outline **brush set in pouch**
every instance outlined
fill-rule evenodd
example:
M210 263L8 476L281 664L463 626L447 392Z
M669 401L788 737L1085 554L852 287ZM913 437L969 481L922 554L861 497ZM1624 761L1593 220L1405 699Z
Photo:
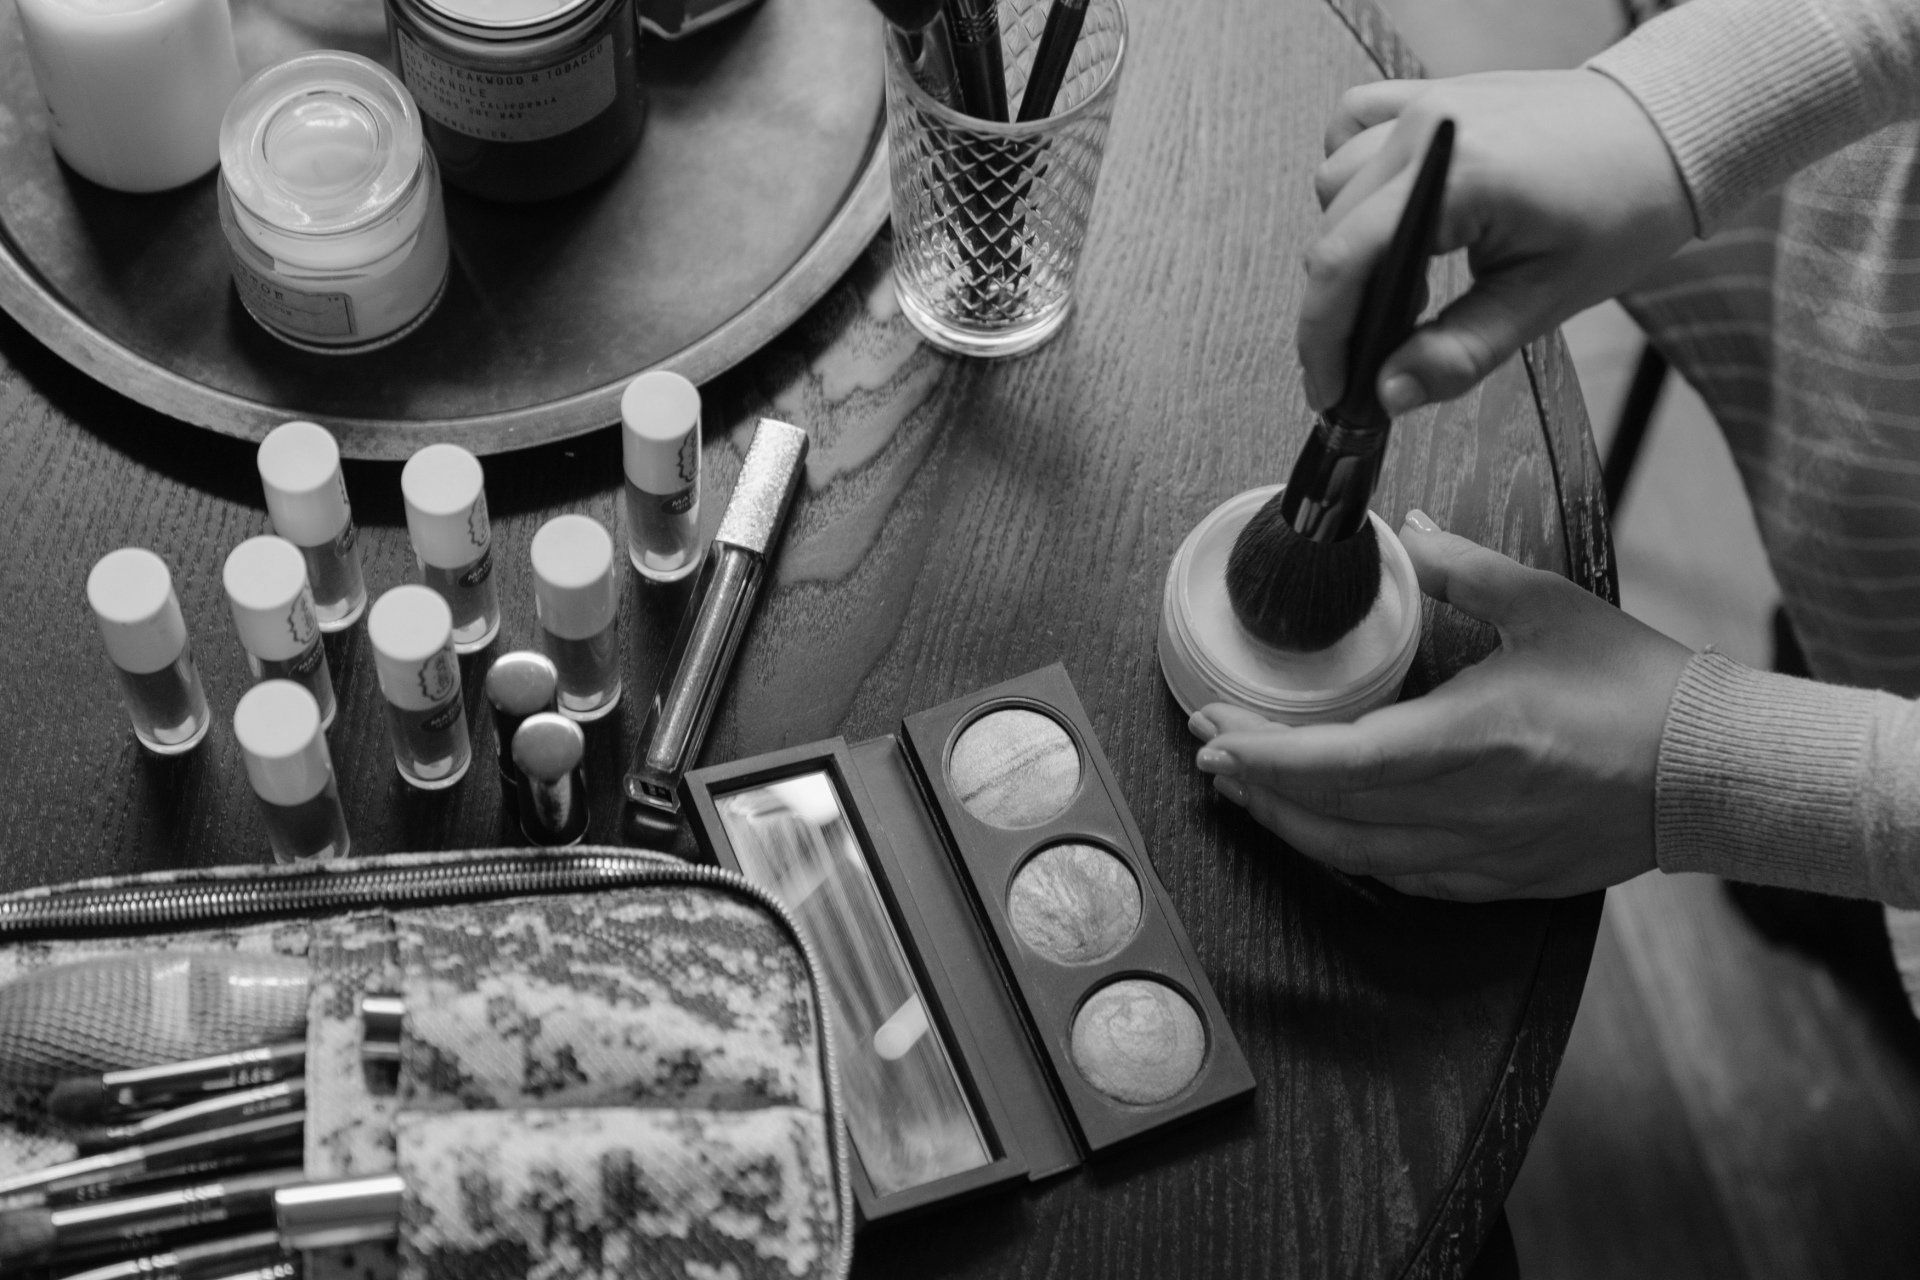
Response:
M406 856L305 867L199 870L89 883L0 897L0 1275L88 1280L496 1277L843 1277L850 1263L854 1211L820 973L791 916L771 897L730 873L622 850L585 850L550 856L504 852Z

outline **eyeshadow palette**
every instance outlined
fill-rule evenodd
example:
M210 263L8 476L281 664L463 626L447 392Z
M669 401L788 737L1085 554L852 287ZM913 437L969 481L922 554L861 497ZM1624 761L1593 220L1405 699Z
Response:
M682 799L704 853L772 889L795 913L822 963L854 1152L856 1197L867 1222L1063 1170L1091 1156L1252 1092L1253 1078L1168 899L1065 670L1057 664L906 719L902 734L851 746L834 739L687 774Z

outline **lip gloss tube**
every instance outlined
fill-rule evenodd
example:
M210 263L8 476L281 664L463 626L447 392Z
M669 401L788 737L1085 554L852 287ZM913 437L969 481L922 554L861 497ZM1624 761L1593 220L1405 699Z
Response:
M640 745L625 781L626 794L656 826L678 822L680 808L677 789L682 776L696 759L738 646L755 605L768 561L802 477L809 439L802 429L770 419L760 420L710 554L705 558L642 732ZM649 839L666 834L654 829Z
M473 454L453 444L434 444L417 451L403 467L401 481L410 536L424 583L444 597L451 611L454 651L462 655L479 651L493 640L500 626L500 612L491 564L491 537L481 464Z
M641 374L629 383L621 399L623 465L629 559L643 578L660 583L678 581L697 569L704 549L698 538L701 446L701 401L697 388L680 374L657 370Z
M367 594L337 443L327 430L311 422L297 421L280 425L261 442L256 461L275 533L297 546L306 562L317 622L322 631L331 633L349 628L365 610Z
M212 722L168 566L153 552L138 548L121 548L97 561L88 578L87 593L106 650L121 684L124 702L137 738L144 747L158 755L176 755L194 748L203 738Z
M244 541L230 553L223 568L223 581L235 627L256 681L283 679L293 681L312 695L319 709L321 730L330 728L336 712L336 701L303 556L293 544L278 536L262 535Z
M351 844L317 702L305 687L285 679L270 679L256 685L241 698L234 716L235 735L241 745L248 777L261 804L274 857L282 863L324 860L346 856Z
M429 587L405 584L383 593L369 613L368 623L380 684L387 703L389 730L397 767L404 781L422 790L437 790L457 784L470 766L471 749L452 637L452 616L446 601Z
M531 545L537 614L541 629L541 647L557 671L559 713L583 722L601 718L617 707L622 691L621 649L617 623L619 602L612 538L598 522L581 515L562 515L547 522L537 531Z

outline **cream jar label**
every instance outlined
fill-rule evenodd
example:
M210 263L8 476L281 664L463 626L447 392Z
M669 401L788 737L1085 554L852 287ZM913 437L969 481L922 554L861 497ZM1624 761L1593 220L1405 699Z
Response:
M230 254L235 284L249 312L277 329L316 338L334 339L352 337L356 333L349 294L337 292L309 292L292 289L263 275L239 253Z
M565 134L591 121L614 103L617 93L614 40L610 34L550 66L524 69L478 70L448 62L403 29L396 32L402 78L424 114L448 128L480 140L505 143L537 141Z

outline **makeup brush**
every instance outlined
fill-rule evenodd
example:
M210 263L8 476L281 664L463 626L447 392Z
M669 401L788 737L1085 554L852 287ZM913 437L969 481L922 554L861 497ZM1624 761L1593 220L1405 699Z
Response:
M253 953L132 952L42 968L0 986L0 1082L31 1089L47 1088L63 1077L111 1071L230 1050L305 1033L309 979L305 959Z
M46 1196L120 1186L168 1171L179 1171L230 1155L249 1156L263 1149L299 1140L305 1128L303 1110L249 1120L209 1131L165 1139L88 1156L0 1180L0 1198L31 1194Z
M1283 490L1259 509L1241 531L1230 552L1225 572L1226 593L1236 618L1252 637L1274 647L1302 653L1326 649L1356 628L1370 610L1379 590L1381 563L1378 540L1366 515L1392 424L1374 389L1383 364L1412 332L1424 299L1424 284L1452 150L1454 123L1444 119L1436 128L1391 241L1368 280L1349 343L1347 380L1340 402L1317 419Z
M0 1274L11 1274L10 1267L48 1264L96 1246L114 1245L224 1222L244 1223L273 1217L276 1191L306 1184L300 1169L241 1174L205 1183L149 1194L60 1208L32 1207L0 1211Z
M304 1109L305 1079L294 1078L252 1088L231 1091L171 1109L160 1111L128 1123L78 1130L70 1135L82 1155L201 1133L246 1121Z
M1008 120L1008 114L997 0L944 0L962 108L966 114L985 121L1003 123Z
M965 110L960 91L950 32L946 19L943 0L872 0L891 26L890 37L896 40L904 61L922 89L944 105L959 110Z
M1064 80L1086 16L1088 0L1052 0L1019 108L1018 121L1023 123L1044 119L1052 113L1055 100Z
M182 1062L69 1078L58 1083L48 1096L48 1113L68 1124L93 1124L118 1113L146 1110L222 1091L255 1087L299 1075L305 1067L306 1041L293 1040Z

